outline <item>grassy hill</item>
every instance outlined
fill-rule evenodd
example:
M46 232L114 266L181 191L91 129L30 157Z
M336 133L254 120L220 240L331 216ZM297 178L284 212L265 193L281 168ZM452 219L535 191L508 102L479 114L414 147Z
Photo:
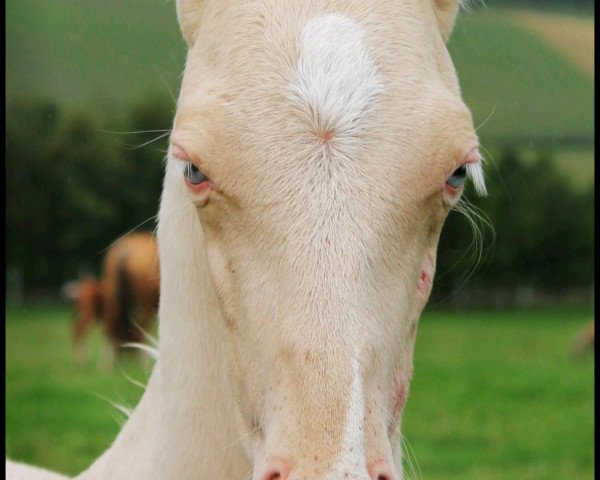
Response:
M562 55L536 34L513 22L510 15L499 12L488 11L462 15L459 19L449 45L461 83L465 100L472 110L477 125L486 122L479 132L484 138L517 140L534 147L546 147L551 143L581 143L591 145L593 141L594 111L593 80L578 69L569 59Z
M7 51L6 95L8 100L38 98L51 99L69 108L117 113L125 106L150 94L170 98L170 89L175 97L179 87L179 78L185 61L185 46L177 26L174 0L98 0L76 1L48 0L9 0L6 5Z
M591 17L581 17L526 11L517 10L509 16L512 20L537 34L558 50L585 74L593 78L594 74L594 39L595 27Z
M185 48L176 23L174 2L162 0L115 0L68 2L53 0L8 0L7 5L7 97L9 101L26 98L50 98L69 107L117 113L126 105L149 95L158 95L166 99L177 94L185 56ZM461 14L449 46L460 77L466 101L473 110L476 123L480 124L490 117L480 132L484 138L504 138L530 140L542 144L561 142L593 143L593 80L539 35L539 25L527 19L533 26L528 30L525 21L516 23L514 15L479 8ZM553 28L545 24L546 31Z

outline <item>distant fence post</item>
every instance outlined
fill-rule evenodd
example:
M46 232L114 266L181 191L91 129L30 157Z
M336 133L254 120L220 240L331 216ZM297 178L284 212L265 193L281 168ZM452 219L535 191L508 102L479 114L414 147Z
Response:
M7 269L7 273L6 296L7 304L19 306L23 304L24 293L23 276L22 269L17 266L12 266Z

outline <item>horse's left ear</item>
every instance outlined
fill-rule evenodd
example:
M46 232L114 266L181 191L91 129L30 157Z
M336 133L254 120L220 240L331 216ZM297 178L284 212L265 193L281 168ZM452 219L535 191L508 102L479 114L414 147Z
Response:
M197 34L197 32L205 5L205 0L177 0L176 4L177 16L182 34L189 48L194 44Z
M444 42L447 42L452 31L459 8L461 4L461 0L433 0L438 24Z

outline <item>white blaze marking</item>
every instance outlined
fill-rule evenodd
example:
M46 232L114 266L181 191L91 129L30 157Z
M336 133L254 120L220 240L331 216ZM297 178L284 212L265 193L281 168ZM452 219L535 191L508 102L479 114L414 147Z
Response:
M339 150L352 146L357 136L364 132L368 116L372 114L384 89L377 67L366 45L366 32L359 24L342 14L332 13L313 18L304 27L300 35L298 64L290 89L290 98L306 116L309 130L317 136L334 143ZM352 362L352 383L344 433L339 456L335 464L326 476L325 480L362 479L369 478L366 466L363 425L365 408L359 363L355 357Z
M362 384L359 365L357 360L353 359L352 365L353 375L350 397L350 402L346 418L346 423L344 436L341 445L341 452L336 463L325 478L325 480L356 479L361 479L370 478L366 466L366 461L363 437L364 400ZM344 475L348 473L347 477Z
M291 99L306 113L312 132L320 136L330 131L336 140L343 141L343 137L353 137L361 132L364 127L364 119L373 109L379 96L383 91L383 85L373 59L369 52L365 41L366 33L360 25L344 15L333 13L314 18L305 25L300 36L299 58L295 77L291 86Z

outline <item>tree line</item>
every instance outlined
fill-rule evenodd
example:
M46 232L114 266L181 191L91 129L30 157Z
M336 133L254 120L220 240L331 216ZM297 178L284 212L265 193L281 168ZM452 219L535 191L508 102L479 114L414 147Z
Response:
M594 271L594 187L578 188L572 185L568 176L558 169L549 152L540 152L532 162L524 160L517 150L506 145L495 148L499 153L486 160L487 196L479 198L468 185L464 197L466 206L450 213L442 232L439 247L435 296L438 300L468 285L468 290L484 295L498 289L514 293L522 289L540 290L551 296L560 297L566 288L584 290L592 286Z
M168 135L174 112L173 107L150 100L129 108L125 119L112 128L102 128L93 116L81 113L66 113L54 104L16 104L7 108L6 149L6 268L20 271L26 293L57 292L63 282L85 273L98 273L104 249L120 236L134 228L152 230L156 224ZM524 162L518 151L506 146L496 146L497 153L487 168L488 197L478 198L468 186L463 205L449 216L443 229L440 242L434 298L445 298L465 284L482 290L527 285L553 292L566 288L589 286L593 280L593 188L575 190L555 166L549 153L541 153L535 162Z
M65 114L54 104L14 105L7 109L6 148L6 267L20 270L26 293L57 289L65 280L76 278L84 270L93 273L98 271L104 249L120 236L140 224L148 231L154 228L160 195L166 140L146 143L170 129L173 112L171 107L150 101L130 108L124 120L109 128L100 128L93 116L80 113Z

